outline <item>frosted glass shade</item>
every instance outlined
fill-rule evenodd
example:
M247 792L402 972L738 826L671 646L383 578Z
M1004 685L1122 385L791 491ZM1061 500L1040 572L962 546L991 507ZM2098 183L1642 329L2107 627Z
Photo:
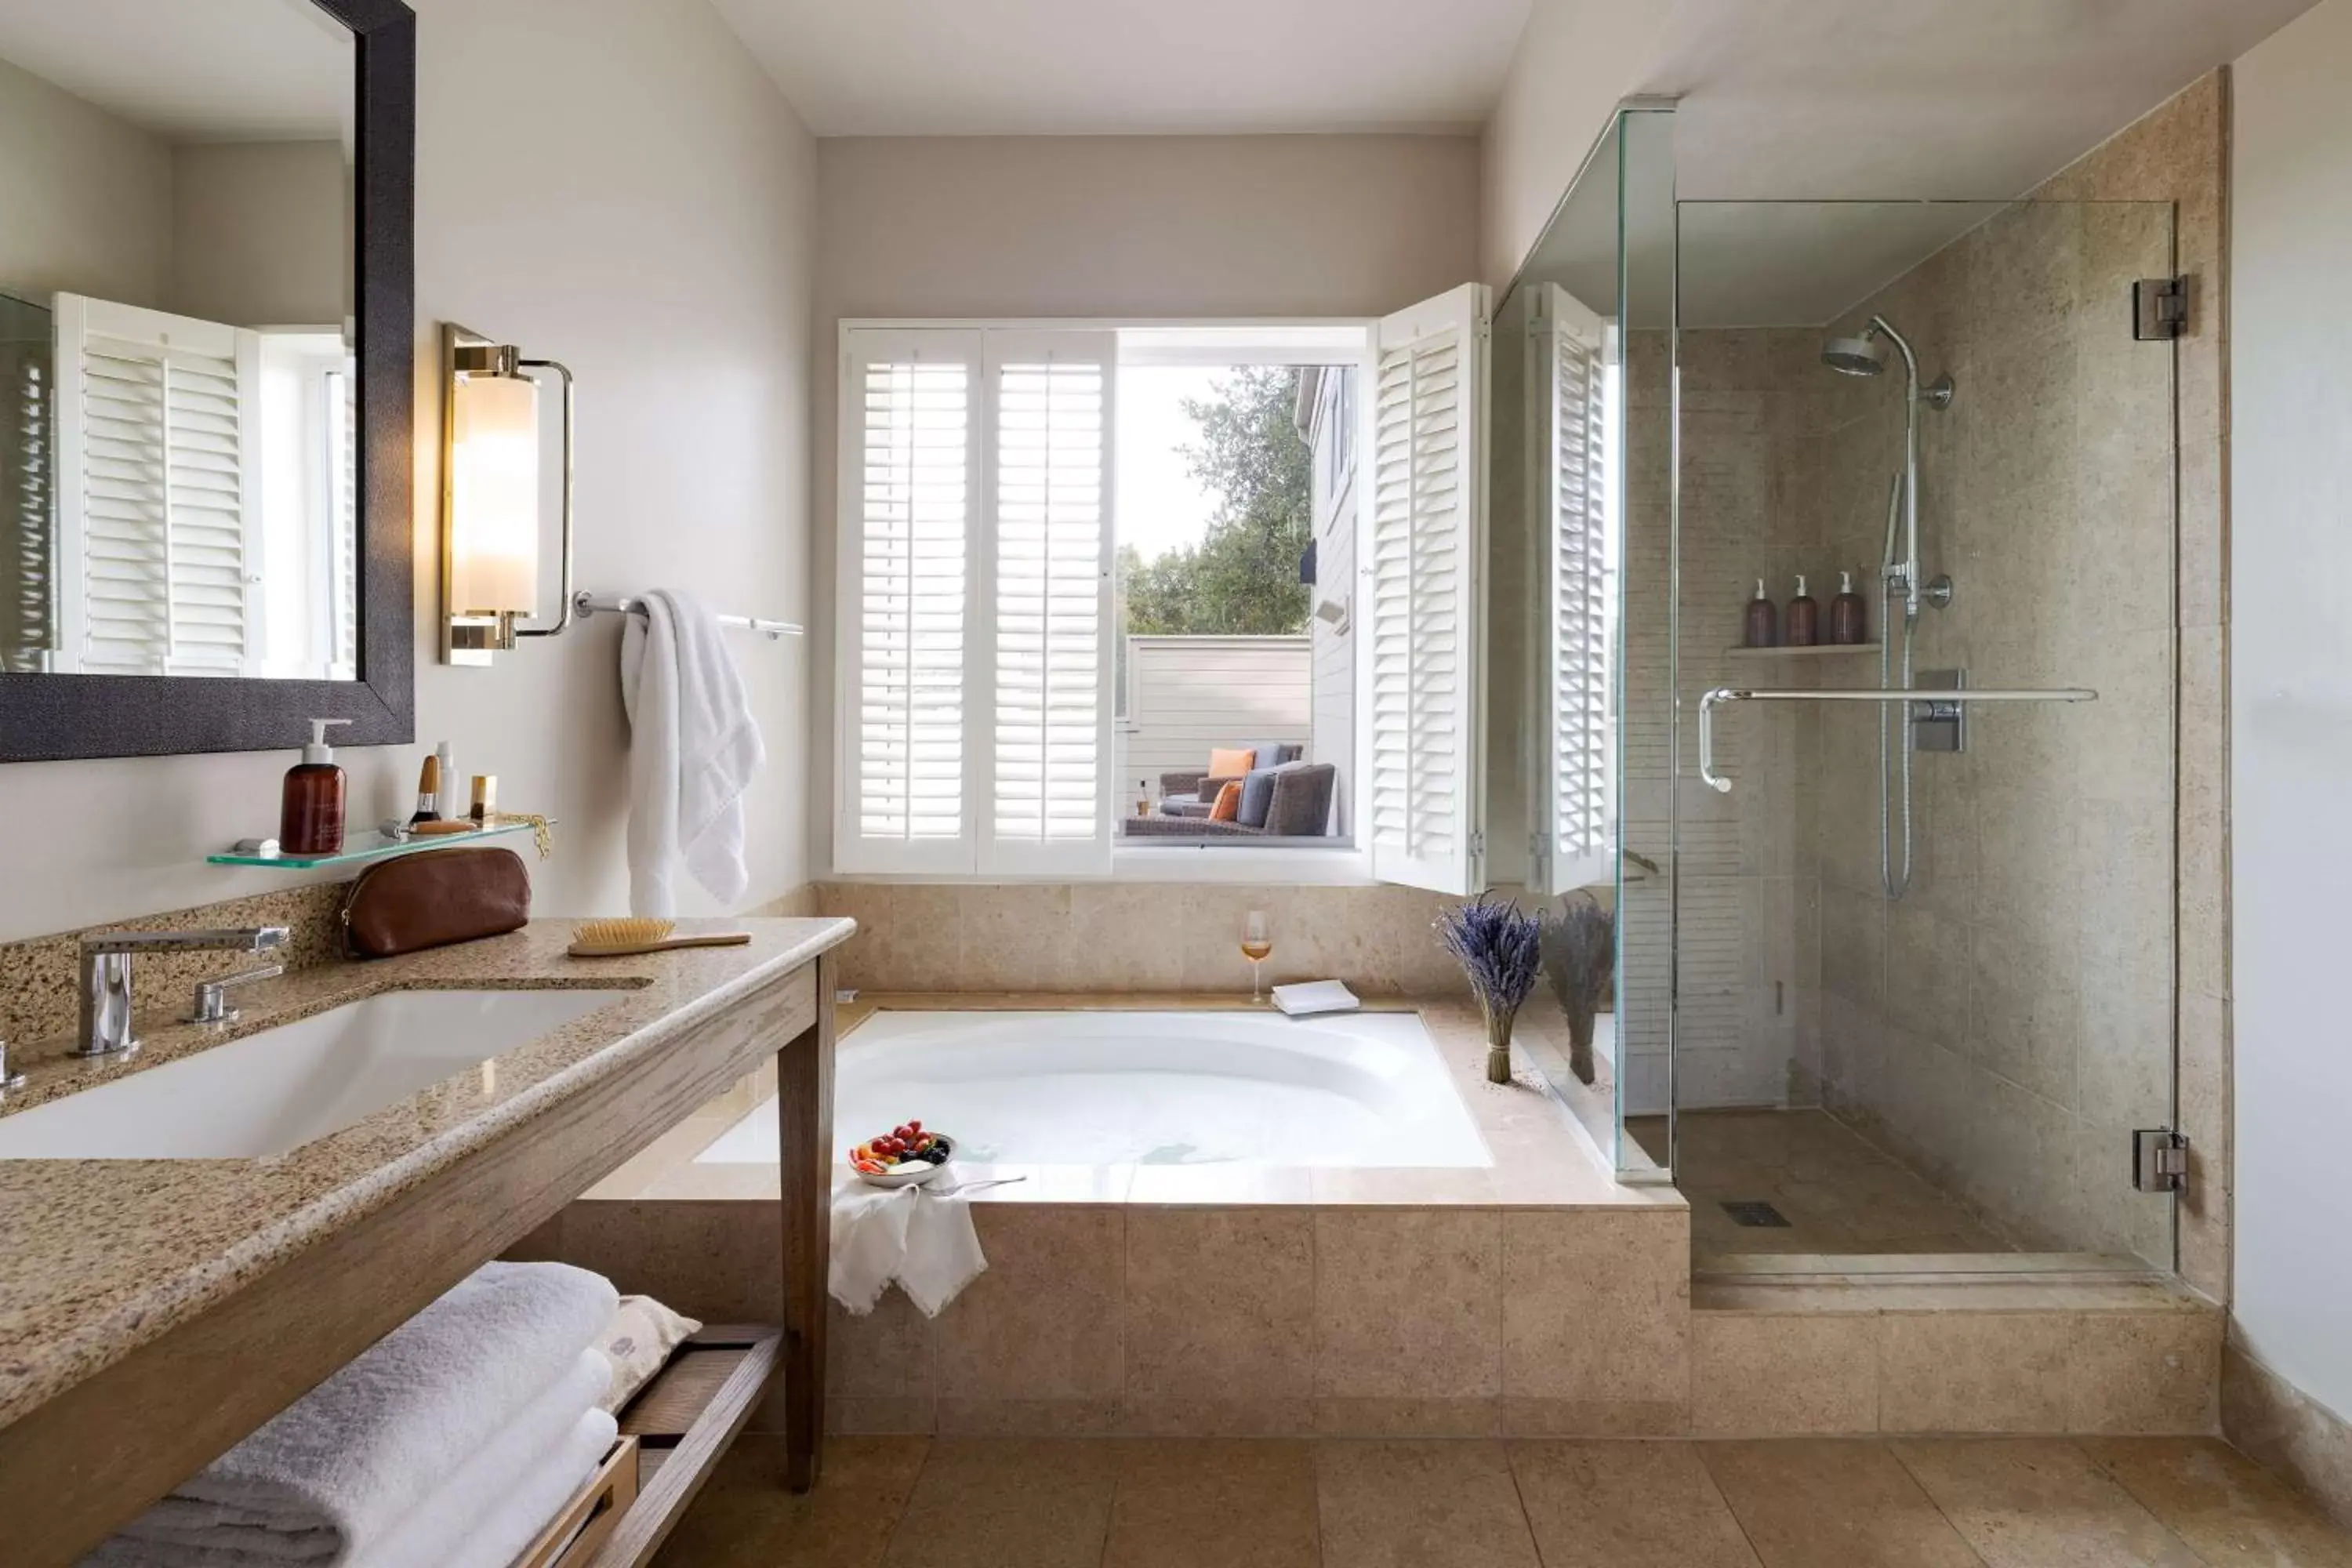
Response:
M450 599L455 615L530 614L536 608L540 525L538 390L533 381L509 376L459 376L452 388Z

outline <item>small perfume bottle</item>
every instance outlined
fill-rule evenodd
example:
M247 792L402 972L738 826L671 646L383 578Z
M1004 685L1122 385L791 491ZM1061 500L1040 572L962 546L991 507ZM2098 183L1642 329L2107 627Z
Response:
M1756 579L1755 593L1746 608L1744 625L1743 646L1754 648L1779 647L1778 610L1770 599L1764 579Z
M1840 574L1840 591L1832 602L1830 612L1830 642L1837 646L1853 646L1864 644L1867 640L1866 609L1864 599L1853 590L1852 572L1843 570Z
M1808 594L1806 578L1801 574L1796 579L1796 593L1787 607L1786 626L1786 642L1789 647L1812 647L1818 644L1820 626L1820 605Z

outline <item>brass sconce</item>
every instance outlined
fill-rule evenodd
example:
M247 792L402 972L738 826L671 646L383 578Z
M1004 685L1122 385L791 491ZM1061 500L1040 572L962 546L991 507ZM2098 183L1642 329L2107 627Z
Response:
M497 652L512 650L520 637L555 636L570 625L573 589L573 464L575 417L573 377L560 362L522 358L515 346L499 344L453 323L445 323L441 523L444 662L488 666ZM540 383L531 371L550 371L561 379L562 398L561 581L558 615L548 626L517 625L537 611L541 486Z

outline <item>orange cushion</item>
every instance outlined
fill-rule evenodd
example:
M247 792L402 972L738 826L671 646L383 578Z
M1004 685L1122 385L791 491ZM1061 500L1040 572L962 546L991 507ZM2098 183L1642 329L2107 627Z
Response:
M1255 753L1252 750L1213 748L1206 776L1213 778L1231 778L1244 775L1252 771Z
M1232 781L1224 784L1220 790L1210 815L1210 821L1231 822L1237 819L1243 786L1241 781Z

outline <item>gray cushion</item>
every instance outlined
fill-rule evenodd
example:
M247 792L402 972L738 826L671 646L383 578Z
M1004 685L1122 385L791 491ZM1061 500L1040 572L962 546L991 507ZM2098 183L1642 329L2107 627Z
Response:
M1299 748L1291 743L1265 741L1252 743L1254 769L1270 768L1286 761L1294 760L1299 753Z
M1236 819L1242 826L1255 828L1264 827L1273 801L1276 775L1284 771L1294 770L1303 765L1296 762L1254 769L1244 780Z

